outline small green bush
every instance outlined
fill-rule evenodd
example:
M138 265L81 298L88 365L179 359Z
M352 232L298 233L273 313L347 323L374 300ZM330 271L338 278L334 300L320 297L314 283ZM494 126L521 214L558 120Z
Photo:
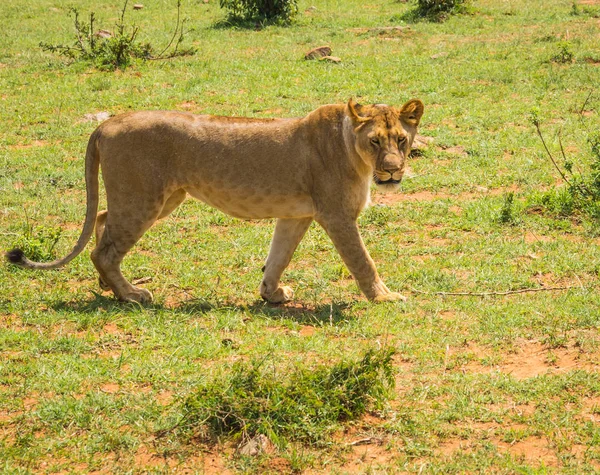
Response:
M574 60L574 54L572 50L572 44L568 41L560 41L557 45L557 50L551 57L549 61L563 64L572 63Z
M168 45L160 54L156 55L150 43L141 43L138 39L139 27L125 24L125 16L128 0L125 0L119 19L116 24L114 33L106 30L96 30L95 25L96 19L94 11L90 13L89 23L82 23L79 18L79 11L75 8L70 8L70 15L74 16L75 39L73 45L66 45L62 44L54 45L42 42L38 45L45 51L54 52L73 60L92 61L98 68L110 70L123 69L129 66L135 57L143 60L154 59L166 59L194 53L192 49L178 49L184 38L184 21L180 23L179 14L181 0L177 2L178 16L174 34ZM172 46L176 37L177 37L173 50L166 55L167 50Z
M293 17L298 11L297 0L220 0L220 7L229 10L229 19L234 22L245 21L274 22L278 21L285 23L290 22Z
M588 143L590 147L591 161L587 163L580 162L576 167L573 161L566 156L561 141L560 146L562 161L557 160L548 149L541 131L537 114L534 113L532 121L536 128L545 150L549 158L563 180L566 186L557 191L557 189L542 195L541 204L563 216L567 216L578 212L588 217L596 227L600 227L600 132L590 132L588 136Z
M321 366L296 370L286 379L265 361L235 364L232 374L222 380L209 382L196 390L187 400L184 406L185 418L182 426L189 429L205 429L210 437L229 436L241 436L244 440L260 434L266 436L278 445L283 445L289 440L317 443L340 422L359 417L371 406L379 407L388 396L394 384L391 359L395 351L388 349L378 351L370 350L358 361L341 362L332 367Z
M52 261L55 257L54 249L62 233L62 229L58 227L54 227L44 226L34 227L27 225L24 232L18 239L14 247L22 250L27 257L35 261Z
M416 0L416 8L411 12L411 16L416 19L422 18L434 21L443 21L449 16L453 14L465 13L469 11L470 0Z
M509 192L504 195L504 202L499 214L498 221L502 224L513 224L516 220L514 206L514 192Z
M527 200L527 207L529 212L533 212L542 209L553 215L563 218L572 216L576 212L576 207L573 196L569 189L566 187L556 187L544 192L533 193Z

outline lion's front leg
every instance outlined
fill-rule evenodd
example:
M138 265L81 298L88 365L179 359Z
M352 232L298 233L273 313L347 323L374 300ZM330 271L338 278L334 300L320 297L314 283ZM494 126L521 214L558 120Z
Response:
M280 303L288 301L293 297L293 290L289 287L280 285L280 279L283 272L289 263L292 257L294 252L312 221L312 218L303 218L301 219L278 219L276 225L274 235L272 240L269 254L264 267L264 275L260 287L260 293L263 299L273 303Z
M378 301L383 301L406 300L406 297L398 293L390 291L379 277L376 267L365 246L360 235L357 223L350 219L341 220L337 219L322 219L320 222L332 240L343 260L357 282L361 290L369 300Z

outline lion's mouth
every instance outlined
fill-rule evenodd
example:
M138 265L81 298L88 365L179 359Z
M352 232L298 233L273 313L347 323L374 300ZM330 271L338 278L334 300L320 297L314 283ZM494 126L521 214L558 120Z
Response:
M373 177L375 184L380 185L396 185L400 184L401 180L399 179L395 179L391 178L387 180L383 180L379 178L375 173Z

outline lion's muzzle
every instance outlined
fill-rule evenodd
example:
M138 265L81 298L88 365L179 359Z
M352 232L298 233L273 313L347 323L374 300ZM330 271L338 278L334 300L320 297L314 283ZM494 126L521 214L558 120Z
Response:
M404 172L404 160L400 155L389 153L384 157L380 169L376 169L373 175L375 184L388 189L392 187L396 188L401 182Z

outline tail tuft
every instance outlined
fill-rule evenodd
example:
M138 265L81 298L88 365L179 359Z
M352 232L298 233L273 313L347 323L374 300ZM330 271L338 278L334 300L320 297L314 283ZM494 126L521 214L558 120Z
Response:
M13 250L6 252L5 256L8 261L13 264L19 265L23 265L25 261L25 259L24 252L20 249L13 249Z

